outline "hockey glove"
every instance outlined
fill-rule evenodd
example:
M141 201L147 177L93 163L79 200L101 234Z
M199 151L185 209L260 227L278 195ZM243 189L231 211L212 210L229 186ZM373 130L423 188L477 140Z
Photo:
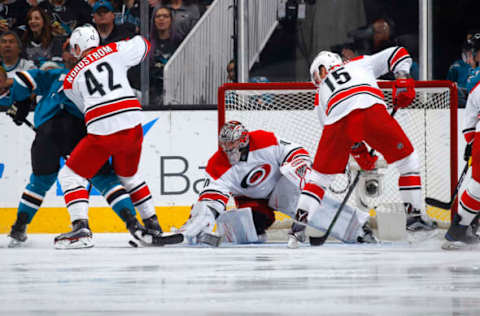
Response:
M393 99L393 103L396 108L402 108L407 107L413 102L416 93L414 88L415 84L414 80L410 78L406 79L397 79L394 84L392 93Z
M359 166L364 170L373 170L375 167L375 163L378 159L378 156L374 155L370 155L366 146L363 142L359 142L352 146L351 154L356 161Z
M472 154L472 151L473 141L469 143L468 143L465 148L464 155L464 159L465 161L469 161L470 158Z
M306 179L311 171L311 162L309 158L304 157L300 157L292 160L291 162L285 163L280 167L280 171L284 177L285 177L294 184L299 186L302 190L307 180Z
M25 100L23 101L18 101L11 105L9 109L7 110L6 114L11 117L14 123L19 126L23 124L29 112L31 103L30 97Z

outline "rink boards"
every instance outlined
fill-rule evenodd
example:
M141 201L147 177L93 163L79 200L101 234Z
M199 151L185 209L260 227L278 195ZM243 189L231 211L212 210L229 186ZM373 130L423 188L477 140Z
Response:
M140 169L151 191L159 218L166 231L173 226L178 227L184 223L188 217L190 206L196 199L203 183L204 169L208 159L217 148L217 111L205 110L207 111L146 111L143 124L144 130L144 141ZM0 138L2 145L0 156L0 191L2 195L0 202L0 233L7 233L16 216L16 209L20 197L31 173L30 158L30 147L34 137L34 132L25 126L18 127L5 115L0 115ZM29 227L29 232L33 233L37 232L54 233L65 231L70 225L61 190L58 182L49 191L37 216ZM90 215L92 229L97 232L114 232L125 231L124 225L107 205L103 198L94 190L90 199ZM461 133L459 139L459 156L461 157L464 145ZM33 119L31 112L28 120ZM460 110L459 117L463 117Z

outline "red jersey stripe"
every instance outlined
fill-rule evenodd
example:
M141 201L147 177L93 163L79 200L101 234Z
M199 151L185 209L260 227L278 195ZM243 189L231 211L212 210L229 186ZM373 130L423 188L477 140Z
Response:
M468 192L465 190L461 197L461 202L470 210L475 211L479 211L480 209L480 201L469 195Z
M307 150L303 148L300 148L294 151L294 152L290 154L286 161L286 162L290 162L294 160L296 157L301 156L308 156L309 154Z
M399 185L400 187L413 186L421 186L421 180L420 176L400 176L399 179Z
M221 194L209 192L208 193L204 193L199 196L199 201L204 200L218 200L222 202L223 204L227 204L229 199L229 198Z
M132 193L130 193L130 196L133 203L135 203L151 195L151 194L147 185L144 186L138 190Z
M141 105L137 99L127 99L129 100L124 100L114 103L103 105L86 111L85 116L85 124L89 124L90 121L101 116L121 110L130 109L141 109Z
M327 115L338 103L340 103L347 98L355 94L364 93L372 94L383 100L384 96L381 90L377 88L367 85L363 85L359 86L356 86L352 87L333 96L328 102L326 112Z
M307 183L304 188L303 191L309 192L309 193L313 194L318 197L319 200L322 200L325 193L325 190L321 187L313 183Z
M390 57L390 61L389 66L392 71L394 70L395 66L399 60L405 57L409 57L409 55L405 48L401 47L400 49L394 51L393 55Z
M77 200L81 200L86 199L87 201L89 197L88 192L86 189L80 189L75 191L67 193L64 196L65 202L67 205L73 201Z

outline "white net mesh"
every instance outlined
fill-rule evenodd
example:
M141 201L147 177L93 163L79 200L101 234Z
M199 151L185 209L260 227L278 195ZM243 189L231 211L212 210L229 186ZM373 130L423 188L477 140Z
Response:
M248 89L248 84L243 84L241 89L235 89L235 85L229 85L230 89L226 89L224 98L219 100L219 111L224 112L224 121L235 119L243 123L248 130L262 129L274 132L279 138L303 145L314 155L321 132L316 114L313 110L315 91L312 87L293 88L287 82L284 89L278 89L278 84L270 84L252 85L252 89ZM449 201L451 190L451 164L456 162L456 157L451 157L451 133L450 114L451 93L449 87L433 86L423 88L416 86L417 95L413 104L406 109L401 109L396 113L395 118L401 125L411 141L420 158L422 170L423 195L445 201ZM390 166L380 171L384 176L383 194L379 197L368 201L369 205L377 205L381 203L389 203L402 202L398 190L398 173L394 167ZM338 191L345 191L348 185L348 177L344 175L339 175L331 187ZM391 107L391 89L382 87L386 103ZM333 194L338 199L342 198L344 193L340 194ZM351 197L349 204L355 203L355 199ZM355 174L351 172L352 181Z

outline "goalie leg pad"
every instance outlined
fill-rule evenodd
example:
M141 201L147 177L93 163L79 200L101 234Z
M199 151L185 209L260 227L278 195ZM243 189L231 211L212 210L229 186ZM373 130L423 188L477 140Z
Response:
M217 220L217 232L223 237L226 242L237 243L237 244L254 243L259 242L259 240L253 220L252 212L251 208L240 208L242 209L230 210L219 216Z
M297 184L291 182L287 177L282 176L277 183L274 188L269 198L268 202L268 206L275 210L279 211L291 217L295 217L296 209L301 190Z
M356 243L358 237L364 235L363 227L369 218L369 214L358 210L346 204L340 214L331 232L331 236L341 241L348 243ZM332 220L340 205L340 202L326 195L323 200L321 206L314 211L309 213L308 219L308 223L312 226L322 231L326 231Z

